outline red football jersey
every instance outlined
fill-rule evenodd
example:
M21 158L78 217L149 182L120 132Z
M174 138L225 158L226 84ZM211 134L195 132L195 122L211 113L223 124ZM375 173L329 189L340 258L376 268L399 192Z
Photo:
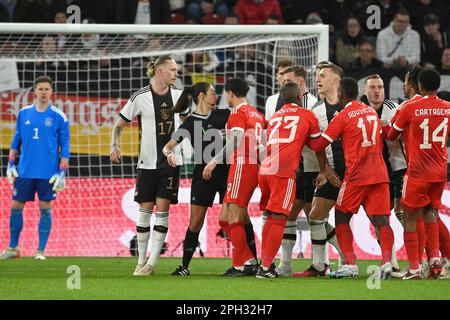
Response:
M267 138L266 157L262 163L260 169L260 174L265 175L274 175L280 177L293 177L299 166L302 150L304 145L309 137L314 138L320 137L321 133L317 118L313 112L305 109L296 104L286 104L281 109L274 113L269 122L266 134Z
M448 128L448 124L450 116L450 103L435 96L426 96L420 99L406 103L393 125L396 130L403 132L405 143L407 147L407 171L408 175L426 182L434 182L445 181L447 178L447 163L448 155L447 150Z
M233 153L231 160L231 164L237 164L238 157L245 162L243 164L257 164L259 159L259 150L261 146L261 139L263 131L266 126L266 121L264 115L251 105L249 104L241 104L232 110L227 122L226 127L227 131L240 130L244 133L244 139L239 146Z
M383 141L381 135L381 123L376 111L372 108L358 101L354 100L346 105L342 111L332 120L325 131L322 136L331 142L341 137L342 141L346 166L345 180L354 185L361 186L389 182L388 173L382 153Z

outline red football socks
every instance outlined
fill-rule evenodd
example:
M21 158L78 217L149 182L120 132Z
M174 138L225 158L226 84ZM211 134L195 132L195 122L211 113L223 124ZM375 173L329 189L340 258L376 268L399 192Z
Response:
M220 220L219 219L219 224L221 228L226 234L229 238L230 234L230 230L229 223L228 221Z
M335 230L336 228L336 233L338 242L341 249L344 255L345 259L345 264L349 264L352 265L356 264L356 257L353 248L353 235L350 226L347 224L337 224Z
M450 258L450 236L449 231L446 226L444 222L439 218L438 217L437 221L439 229L439 236L440 248L442 255L448 258Z
M393 244L394 242L394 235L392 230L390 226L383 226L379 228L379 235L380 243L382 254L382 264L384 264L391 261Z
M229 224L230 237L233 247L233 266L238 267L243 266L245 262L253 258L253 255L250 250L247 243L247 238L246 236L244 223L239 222Z
M263 229L262 250L262 266L269 268L271 265L281 245L285 228L287 221L279 219L275 219L269 216Z
M418 216L416 223L416 229L418 237L418 253L419 260L420 262L423 258L424 250L427 242L427 238L425 228L424 220L423 216Z
M433 258L439 257L439 228L437 223L428 223L430 224L425 224L425 228L427 236L427 240L430 252L430 259Z
M414 232L404 232L404 243L410 265L410 269L414 270L418 270L419 268L419 263L418 246L419 242L417 232L413 231Z

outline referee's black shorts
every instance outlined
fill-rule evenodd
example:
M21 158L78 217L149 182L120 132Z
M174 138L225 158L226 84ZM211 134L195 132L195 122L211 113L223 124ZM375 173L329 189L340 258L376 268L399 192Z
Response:
M390 175L390 182L389 186L390 192L390 198L392 202L393 200L397 198L401 198L402 194L403 184L403 179L407 169L406 168L404 169L398 170L394 172Z
M225 194L226 194L229 165L219 165L213 170L211 179L207 180L203 180L202 173L205 165L196 165L194 169L191 190L191 204L200 206L209 207L213 207L214 199L217 192L219 195L219 203L222 205Z
M334 201L336 201L340 190L340 188L338 187L333 186L328 180L327 183L323 186L322 187L315 190L314 197L319 197L327 199ZM343 182L345 173L343 172L337 172L337 173L340 178Z
M313 196L315 191L314 180L317 176L319 172L304 172L298 171L296 175L296 196L295 198L303 201L306 203L312 203Z
M178 204L178 193L179 183L180 167L178 166L174 168L172 167L157 169L139 169L136 184L136 189L134 199L137 203L151 202L155 202L157 198L163 198L171 201L171 204Z

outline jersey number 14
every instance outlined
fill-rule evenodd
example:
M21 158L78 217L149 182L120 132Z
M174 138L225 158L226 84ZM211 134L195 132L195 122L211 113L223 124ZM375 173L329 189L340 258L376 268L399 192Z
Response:
M447 133L448 127L448 118L445 118L441 123L433 132L431 137L431 141L434 142L441 142L441 148L445 147ZM423 130L423 143L420 144L420 149L431 149L432 145L429 141L429 119L425 118L419 127ZM442 131L442 135L438 134Z

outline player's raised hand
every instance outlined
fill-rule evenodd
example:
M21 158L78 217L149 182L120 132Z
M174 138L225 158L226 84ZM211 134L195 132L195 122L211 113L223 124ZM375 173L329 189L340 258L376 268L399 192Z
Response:
M171 153L167 155L167 160L170 166L172 167L176 167L178 164L177 158L175 154L173 153Z
M120 149L117 147L113 147L113 149L110 155L110 160L114 163L120 163Z
M53 186L52 190L56 192L59 192L65 189L66 185L65 177L66 175L66 170L62 169L60 169L60 171L52 176L49 181L50 184L53 184Z
M11 184L14 184L15 179L19 176L15 165L14 160L9 160L7 169L6 173L8 180Z
M202 173L203 179L208 180L212 177L212 172L215 168L217 164L217 161L214 159L212 159L206 166L203 171L203 175Z
M318 188L320 188L326 184L328 180L326 176L325 172L321 173L320 172L316 178L313 182L315 187Z
M342 182L340 178L334 170L328 165L327 164L325 173L328 180L334 187L340 188L342 184Z

